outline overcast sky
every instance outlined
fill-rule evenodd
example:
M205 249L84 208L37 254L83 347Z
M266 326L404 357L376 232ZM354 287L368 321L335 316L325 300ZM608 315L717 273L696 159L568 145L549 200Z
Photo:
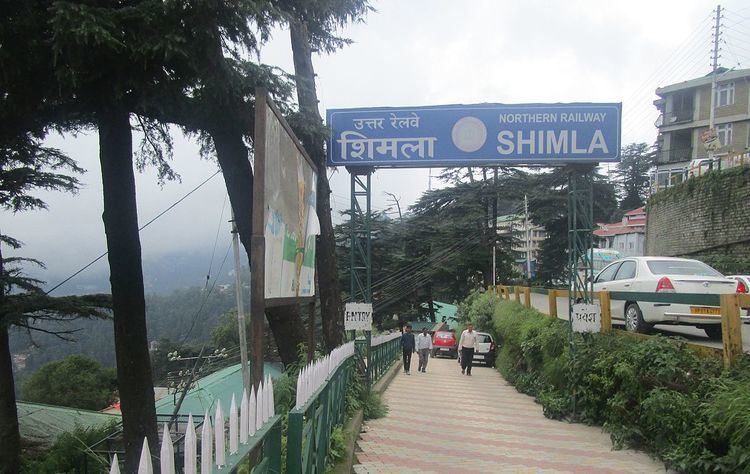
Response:
M709 72L713 2L705 1L486 1L384 0L372 2L377 11L367 16L366 23L350 26L341 33L355 43L331 56L314 57L322 116L327 108L382 106L407 106L491 102L514 103L541 102L623 102L623 143L642 141L652 143L656 138L654 88L704 75ZM50 136L48 143L67 152L89 171L80 177L84 185L77 195L39 193L49 204L49 210L2 216L2 231L25 242L21 254L46 261L47 271L41 276L53 283L106 250L101 216L102 208L101 184L96 133L73 136ZM141 234L144 259L168 252L185 253L212 248L218 231L219 238L217 254L223 256L229 242L228 206L223 180L220 174ZM183 181L159 187L152 169L137 175L139 220L143 224L214 173L217 165L199 159L196 145L177 135L174 166ZM722 3L725 12L721 64L727 67L750 68L750 8L741 0ZM412 203L428 186L429 169L417 170L380 170L374 174L374 208L387 208L386 190L402 198L402 207ZM288 32L279 30L261 52L261 61L293 72ZM335 213L348 207L349 179L345 170L331 170ZM198 285L206 275L196 275Z

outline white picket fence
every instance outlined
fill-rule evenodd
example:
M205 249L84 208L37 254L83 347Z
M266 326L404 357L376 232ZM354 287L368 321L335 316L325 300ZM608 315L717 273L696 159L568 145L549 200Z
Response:
M220 468L226 465L227 445L226 419L219 400L216 400L216 408L213 419L213 427L208 411L204 415L200 439L197 435L192 413L189 416L184 441L184 474L197 474L198 451L198 438L200 440L200 473L211 473L214 465ZM244 389L238 410L234 394L230 403L228 422L228 445L230 455L238 453L240 444L247 444L251 439L275 414L273 380L267 376L265 382L260 384L257 393L252 387L250 395ZM162 474L175 474L174 447L166 422L164 425L159 459ZM144 438L138 470L138 474L153 474L153 466L148 441ZM111 463L110 474L121 474L116 453Z
M401 337L402 334L399 332L394 332L396 333L387 334L372 336L371 339L371 347L374 347L397 338Z
M295 408L299 408L305 405L313 394L323 385L328 378L339 366L344 360L353 355L355 350L354 341L350 341L334 349L327 355L310 363L300 371L297 381L296 400Z

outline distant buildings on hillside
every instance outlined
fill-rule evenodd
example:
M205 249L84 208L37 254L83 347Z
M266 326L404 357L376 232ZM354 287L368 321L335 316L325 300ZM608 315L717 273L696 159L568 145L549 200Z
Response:
M639 256L644 255L645 247L645 239L646 217L645 207L642 207L626 212L622 220L617 222L608 224L600 223L597 224L597 229L593 231L596 246L599 248L616 250L620 253L622 257Z
M543 226L537 225L529 220L528 228L523 214L512 214L497 217L497 231L498 235L512 236L515 240L515 244L512 248L515 258L514 265L517 271L523 275L527 275L527 255L529 256L531 265L531 277L533 277L536 271L536 265L541 242L546 238L547 234Z

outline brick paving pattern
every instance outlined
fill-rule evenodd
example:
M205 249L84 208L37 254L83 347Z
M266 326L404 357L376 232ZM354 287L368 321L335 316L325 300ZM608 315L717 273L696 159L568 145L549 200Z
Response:
M494 368L474 367L471 377L462 375L455 360L430 358L427 373L417 373L414 359L411 376L399 372L384 395L389 411L385 418L367 422L367 431L360 435L355 473L479 473L524 472L655 473L666 472L662 464L643 453L630 450L613 451L609 436L599 428L547 419L532 398L517 392Z

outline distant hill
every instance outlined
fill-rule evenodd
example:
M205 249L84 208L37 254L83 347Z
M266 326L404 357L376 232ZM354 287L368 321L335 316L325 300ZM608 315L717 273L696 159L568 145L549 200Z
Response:
M199 343L210 340L211 330L218 324L222 315L236 307L233 269L228 260L219 275L220 260L214 263L214 272L208 285L205 285L209 256L195 255L166 255L144 261L144 276L146 291L147 326L149 341L167 338L174 341ZM25 367L16 369L16 387L20 386L21 380L47 362L60 359L72 354L83 354L93 357L105 366L111 367L115 366L115 355L112 322L99 320L80 320L66 325L56 324L47 324L42 327L48 330L63 329L78 329L73 337L76 342L68 342L51 335L34 332L29 335L26 331L12 330L10 341L11 351L20 360L25 360ZM60 289L58 294L72 294L109 292L108 272L94 270L89 274L81 275ZM249 275L246 271L243 276L244 286L249 289ZM250 302L247 295L244 301Z

